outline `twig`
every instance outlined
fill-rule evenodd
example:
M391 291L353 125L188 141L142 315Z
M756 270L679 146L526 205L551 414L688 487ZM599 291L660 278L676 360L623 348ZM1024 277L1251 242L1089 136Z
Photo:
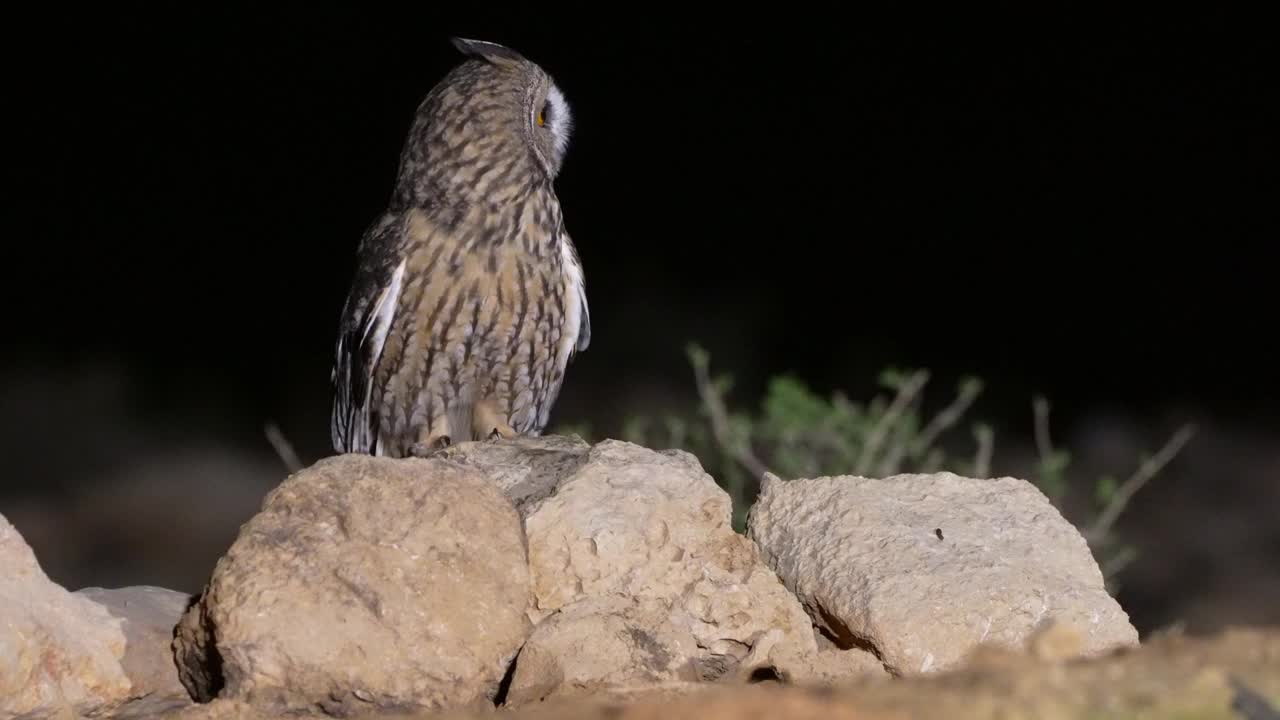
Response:
M899 472L904 457L910 449L914 453L918 448L909 438L911 430L905 425L895 421L886 445L887 450L877 469L877 476L886 477ZM911 413L917 415L921 412L923 401L918 390L901 414Z
M917 437L916 444L918 448L926 448L931 447L939 435L956 424L976 399L981 392L981 383L974 381L963 383L955 399L947 406L938 412Z
M855 469L856 475L863 475L870 469L875 454L880 448L891 427L896 423L898 418L928 381L928 372L921 370L913 373L899 388L894 398L868 436Z
M1051 438L1049 417L1050 411L1050 403L1044 395L1036 395L1033 399L1034 427L1035 442L1040 463L1037 485L1049 498L1053 504L1058 505L1065 493L1068 485L1065 472L1069 457L1069 453L1054 450Z
M273 422L268 422L264 429L267 439L285 465L290 474L302 469L303 465L295 451L278 426Z
M714 436L723 449L747 471L757 481L763 483L766 475L771 473L767 466L755 457L747 443L737 447L733 441L727 410L709 375L705 353L699 350L690 353L695 375L695 382L698 393L708 412Z
M1195 426L1189 424L1182 427L1173 435L1157 453L1146 460L1137 469L1116 491L1107 506L1086 534L1090 543L1094 543L1106 537L1116 521L1134 495L1163 469L1181 450L1189 441L1196 432Z
M1123 547L1112 556L1104 560L1101 564L1101 571L1106 579L1111 579L1118 575L1120 571L1137 558L1137 551L1130 547Z
M978 478L985 478L989 475L994 443L994 431L989 427L981 424L974 427L974 435L978 446L975 455L973 470L974 476Z
M1034 424L1034 434L1038 453L1042 461L1047 460L1053 453L1049 429L1049 415L1050 407L1047 398L1041 395L1036 395L1033 400Z

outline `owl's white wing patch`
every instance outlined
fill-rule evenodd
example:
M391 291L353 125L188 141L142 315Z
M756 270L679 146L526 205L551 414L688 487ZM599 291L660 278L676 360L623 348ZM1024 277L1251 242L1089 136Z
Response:
M388 333L401 290L407 260L401 260L393 272L388 284L378 295L363 331L361 345L370 347L369 355L375 359L380 356Z
M575 248L567 234L562 234L560 242L564 274L566 305L565 332L562 336L559 351L560 366L564 367L570 357L576 352L586 350L590 343L591 333L590 314L586 296L584 272Z
M357 337L345 334L339 336L333 379L337 393L331 430L335 449L341 451L380 454L377 431L371 410L373 376L392 324L402 287L406 261L401 259L385 286L380 290L364 313Z

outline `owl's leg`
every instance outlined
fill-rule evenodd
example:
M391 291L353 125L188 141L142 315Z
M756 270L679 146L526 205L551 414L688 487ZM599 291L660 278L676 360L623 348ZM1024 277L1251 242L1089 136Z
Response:
M516 438L518 434L498 412L492 399L487 399L476 403L473 418L473 429L476 437L483 437L491 440Z
M432 456L450 446L452 442L448 424L448 414L441 414L428 425L421 428L418 433L418 441L411 446L410 451L411 456L423 458Z

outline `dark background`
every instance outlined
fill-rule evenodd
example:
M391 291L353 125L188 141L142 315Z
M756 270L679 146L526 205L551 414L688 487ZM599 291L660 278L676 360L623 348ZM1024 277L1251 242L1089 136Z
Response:
M1223 13L1177 16L965 14L882 17L796 2L768 13L582 5L517 4L449 18L426 2L410 7L67 11L9 19L6 170L11 177L7 319L0 375L0 436L4 437L0 509L28 538L52 578L71 587L152 583L195 592L238 529L284 472L262 429L275 421L308 462L328 453L328 362L359 236L387 199L415 104L459 57L447 39L456 34L510 44L554 74L573 107L577 129L557 188L587 273L594 343L572 366L553 421L614 435L626 417L691 403L693 384L683 345L696 339L737 379L733 402L750 407L771 375L792 371L823 392L839 388L862 398L886 364L931 368L941 394L964 373L988 383L976 411L999 425L997 456L1028 446L1033 392L1052 398L1057 441L1072 448L1082 478L1101 469L1123 476L1182 422L1198 423L1195 441L1130 507L1117 531L1143 553L1123 578L1118 595L1142 632L1175 623L1206 630L1237 622L1280 622L1280 389L1275 342L1276 128L1273 38L1261 19Z

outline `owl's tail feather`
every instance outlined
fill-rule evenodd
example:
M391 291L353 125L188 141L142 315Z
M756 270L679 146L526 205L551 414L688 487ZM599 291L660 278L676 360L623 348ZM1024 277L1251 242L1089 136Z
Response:
M474 428L474 404L468 401L457 403L450 408L448 414L448 430L452 444L477 439Z

